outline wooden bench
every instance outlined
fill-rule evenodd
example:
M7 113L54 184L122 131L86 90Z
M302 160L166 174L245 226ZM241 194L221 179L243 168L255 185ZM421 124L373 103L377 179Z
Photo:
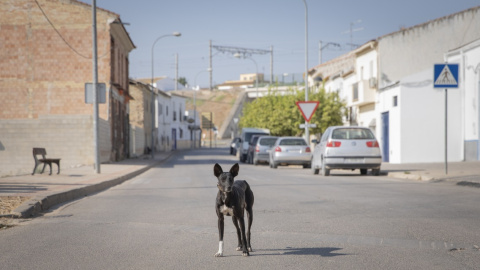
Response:
M54 158L47 158L45 157L47 153L46 152L45 148L33 148L33 155L35 162L35 167L34 167L32 175L34 175L37 167L39 164L43 163L44 165L42 169L41 173L43 173L46 165L48 164L50 168L50 172L49 175L53 174L52 173L52 163L53 163L57 164L58 170L57 174L59 174L60 170L60 159ZM42 157L41 159L37 159L37 155L41 155Z

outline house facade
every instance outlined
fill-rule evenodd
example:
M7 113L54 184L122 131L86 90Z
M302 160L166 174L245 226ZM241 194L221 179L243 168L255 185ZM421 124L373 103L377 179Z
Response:
M445 161L445 147L448 153L447 161L479 160L473 159L467 153L476 142L471 140L473 134L467 137L466 120L475 118L474 112L465 110L467 94L475 92L475 85L471 82L465 84L464 77L467 71L464 61L466 56L458 53L463 48L480 38L480 7L476 7L383 36L378 39L378 77L379 91L377 107L377 124L382 127L377 129L377 137L380 138L384 160L394 163L439 162ZM445 142L445 89L434 88L433 81L433 72L434 64L446 63L445 61L460 63L460 89L448 91L447 128L447 142ZM480 61L475 53L469 51L469 60L471 64Z
M480 104L479 80L480 58L478 47L480 36L480 7L476 7L383 36L371 41L344 55L313 68L309 80L311 86L320 81L327 91L337 91L347 104L348 114L343 124L370 127L376 134L381 146L384 161L394 163L445 162L445 150L447 146L448 161L480 160L479 129L480 116L478 108ZM433 87L433 64L443 63L460 63L459 78L460 82L458 90L448 90L447 127L447 143L445 143L445 89L438 89Z
M33 166L32 147L46 147L48 156L62 159L62 168L81 165L89 165L94 163L93 119L93 105L85 103L85 83L92 82L93 73L92 60L92 6L73 0L39 0L35 2L24 0L8 1L0 6L0 19L3 56L0 60L0 101L2 109L0 113L0 175L12 175L30 173ZM98 143L101 162L120 160L127 156L129 147L129 108L128 55L135 48L118 15L109 11L97 8L98 69L98 82L106 84L106 102L99 105L99 139Z
M152 146L152 119L153 115L152 104L152 96L151 87L147 84L134 80L130 79L130 94L133 98L129 103L130 136L130 157L136 157L144 154L148 154Z
M459 48L449 51L445 56L448 63L460 63L460 68L459 72L460 78L460 84L458 89L449 91L449 98L452 93L459 92L461 97L459 106L464 109L460 111L464 116L463 122L461 124L463 132L464 152L463 154L466 161L475 160L480 160L480 40L476 40Z

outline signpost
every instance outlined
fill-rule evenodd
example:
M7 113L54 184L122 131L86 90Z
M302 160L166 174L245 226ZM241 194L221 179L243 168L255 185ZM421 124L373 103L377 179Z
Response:
M434 88L445 88L445 174L448 174L448 123L448 88L458 88L459 80L458 76L459 64L450 64L447 63L443 64L434 64Z

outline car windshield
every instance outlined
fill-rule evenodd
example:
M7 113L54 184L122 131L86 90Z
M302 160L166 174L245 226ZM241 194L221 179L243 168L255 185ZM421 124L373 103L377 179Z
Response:
M249 142L252 136L257 135L268 135L270 134L262 133L245 133L245 142Z
M306 142L302 139L284 139L280 141L279 145L286 146L305 146L306 144Z
M278 138L262 138L259 143L261 145L273 146L275 143L277 139Z
M375 138L373 134L369 129L353 128L343 128L339 129L335 129L332 133L332 139L347 140L352 140L371 139L375 139Z

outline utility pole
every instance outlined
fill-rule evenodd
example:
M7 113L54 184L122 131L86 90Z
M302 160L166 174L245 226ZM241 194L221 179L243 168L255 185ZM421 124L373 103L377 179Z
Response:
M175 91L179 90L178 89L178 53L176 53L175 56Z
M269 69L271 69L270 84L273 84L273 46L271 46L270 49L270 64L271 68Z
M213 90L212 81L213 70L212 67L212 42L210 39L209 44L209 90L211 91Z
M92 7L92 21L93 19L92 28L92 35L93 49L92 53L93 71L93 101L94 109L93 116L94 150L94 154L95 172L100 175L101 172L100 168L99 151L98 147L99 135L99 128L98 121L99 117L98 94L97 90L98 78L97 48L97 37L96 14L96 0L93 0Z

